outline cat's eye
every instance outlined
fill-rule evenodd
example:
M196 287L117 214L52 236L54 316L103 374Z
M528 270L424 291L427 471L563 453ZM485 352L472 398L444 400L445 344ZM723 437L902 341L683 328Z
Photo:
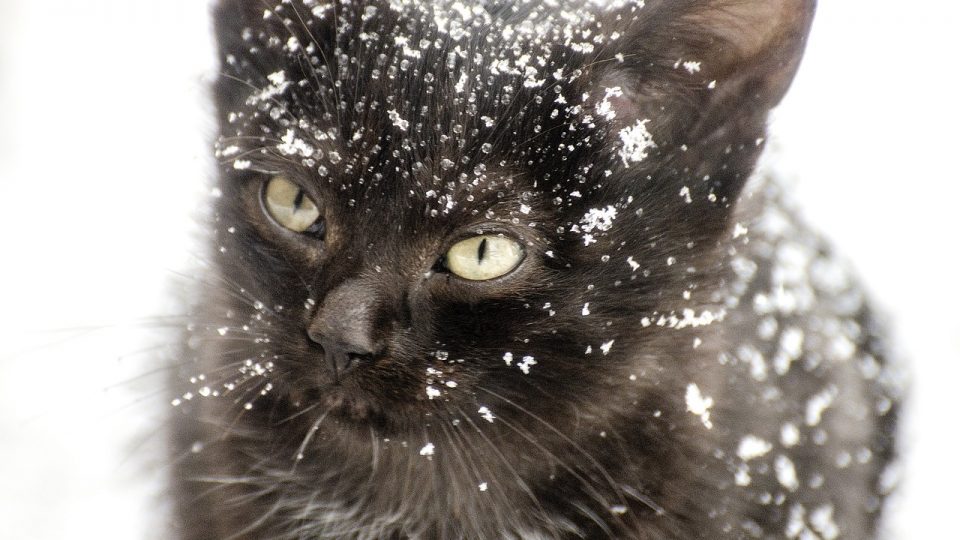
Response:
M481 281L493 279L506 275L517 267L523 259L523 249L519 243L506 237L495 235L479 235L459 242L454 245L447 251L444 262L447 269L452 273L464 279L475 281Z
M263 200L264 206L271 217L281 226L298 233L308 233L322 235L323 229L323 223L318 206L304 191L301 187L282 176L275 176L267 182L263 192Z

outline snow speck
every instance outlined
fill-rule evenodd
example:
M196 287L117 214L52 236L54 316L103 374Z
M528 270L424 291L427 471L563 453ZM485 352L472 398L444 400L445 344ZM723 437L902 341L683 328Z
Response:
M656 144L646 126L649 120L643 120L638 122L633 126L622 129L619 134L622 145L619 154L625 166L629 167L631 163L638 163L643 161L648 157L650 149L655 148Z
M613 120L616 116L616 112L609 100L612 97L620 97L624 95L621 87L613 87L611 88L605 88L605 97L596 105L595 109L598 115L607 120Z
M713 425L710 419L710 409L714 403L712 398L703 396L700 389L695 383L691 383L687 386L685 397L687 410L693 414L699 416L702 423L710 430Z
M735 224L733 232L733 238L736 239L742 236L747 235L749 231L747 227L746 227L739 222Z
M222 150L220 153L221 156L226 157L232 156L238 154L241 150L239 146L234 145L230 145Z
M778 482L784 487L791 491L794 491L799 488L799 482L794 464L787 456L779 455L775 458L774 465L774 469Z
M584 305L581 312L582 316L587 316L591 314L591 312L589 308L590 303L588 302L584 304Z
M459 79L455 86L455 90L457 93L461 93L465 90L465 86L469 79L467 74L461 74Z
M436 388L432 386L426 386L426 394L431 400L441 396L441 391Z
M489 408L485 406L481 406L478 410L478 412L481 416L483 418L488 422L493 423L496 417Z
M640 268L640 264L636 262L633 258L633 256L629 256L626 260L627 264L632 268L630 269L634 272Z
M805 509L801 504L796 504L791 507L788 519L784 533L788 539L796 539L806 532L805 539L810 537L811 532L807 527L805 521Z
M309 158L315 153L315 149L302 139L296 136L296 132L292 129L288 129L286 133L281 138L281 144L277 144L277 149L285 155L291 156L300 154L303 157Z
M616 340L611 340L602 344L601 344L600 348L604 355L610 354L609 353L615 341Z
M422 447L418 453L422 456L433 456L435 452L435 447L433 443L428 443Z
M726 316L726 311L722 309L716 313L706 310L697 315L695 311L691 309L685 309L682 313L682 318L678 318L674 313L668 316L662 316L655 322L659 326L665 326L670 328L681 329L690 327L695 328L703 326L709 326L715 322L724 320ZM641 321L641 324L647 325Z
M522 361L518 364L518 368L525 374L529 374L531 367L537 363L533 356L523 356Z
M702 65L700 61L694 61L684 61L682 65L690 74L695 74L701 70Z
M398 128L402 131L407 131L409 127L409 121L402 119L399 113L395 109L389 111L388 114L390 120L394 126Z
M502 357L507 366L511 366L513 361L513 354L510 352L506 352Z
M830 387L815 395L809 399L806 406L805 421L808 426L814 426L820 423L823 412L832 404L837 392L835 388Z
M747 461L761 457L767 454L773 448L772 444L762 439L751 434L741 439L738 447L737 454L742 460Z
M833 540L839 537L839 529L833 518L834 509L832 505L828 504L812 510L808 519L812 526L820 535L825 540Z
M780 441L783 446L789 448L798 444L800 437L800 432L796 425L792 423L786 423L781 426L780 435Z
M597 208L592 208L581 218L579 226L580 230L587 233L598 231L607 231L611 229L617 216L617 209L609 205L603 209Z
M484 492L488 490L488 486L487 482L483 482L478 485L478 489L482 492Z
M749 473L750 471L749 465L741 464L737 469L734 476L735 484L739 486L748 486L753 481Z
M249 105L255 105L262 102L270 100L279 95L285 92L292 83L286 79L286 73L281 70L270 74L266 76L270 84L248 98L245 102Z

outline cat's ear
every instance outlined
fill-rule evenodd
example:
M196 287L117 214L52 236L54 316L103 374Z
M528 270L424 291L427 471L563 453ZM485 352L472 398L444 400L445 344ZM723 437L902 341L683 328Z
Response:
M704 79L717 82L712 93L714 100L722 100L728 96L746 100L747 107L768 109L778 103L789 86L800 62L816 4L816 0L707 0L694 3L688 12L681 16L678 27L695 34L687 38L680 37L680 52L688 54L680 66L696 73L698 68L684 62L700 62L699 69Z
M674 171L686 171L691 188L699 187L727 200L735 199L754 166L759 153L769 110L779 103L790 84L800 62L815 7L816 0L648 0L643 7L618 14L630 26L612 50L615 54L600 80L604 87L620 86L626 91L612 104L619 114L620 128L644 121L663 159L671 158Z

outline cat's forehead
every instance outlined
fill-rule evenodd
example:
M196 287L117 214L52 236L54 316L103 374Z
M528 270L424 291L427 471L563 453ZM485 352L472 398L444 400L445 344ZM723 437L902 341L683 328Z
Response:
M221 148L232 148L236 167L248 166L259 150L308 170L320 183L336 186L355 204L378 194L383 197L410 196L424 202L439 201L441 214L460 203L531 198L531 168L565 160L607 115L581 85L581 63L597 49L619 38L609 22L605 30L601 18L609 10L631 3L585 0L577 2L497 3L474 5L451 1L350 4L316 4L307 12L297 3L284 3L265 11L260 25L242 29L244 51L227 54L227 62L246 78L246 94L229 117L237 136L224 138ZM600 91L599 98L616 98Z

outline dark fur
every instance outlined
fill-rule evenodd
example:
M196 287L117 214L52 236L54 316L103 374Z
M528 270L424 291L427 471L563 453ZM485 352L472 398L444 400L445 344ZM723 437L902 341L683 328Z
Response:
M285 3L223 0L214 14L224 67L216 88L224 168L215 205L214 276L223 286L202 290L189 350L192 363L182 374L174 445L183 454L174 475L182 538L774 538L790 534L791 514L832 506L831 519L843 538L872 538L882 498L878 479L891 454L895 390L864 374L866 358L882 359L874 324L853 282L812 282L813 304L763 314L754 298L780 286L779 253L792 243L813 254L807 269L831 263L819 240L784 212L788 232L766 226L761 216L780 206L770 186L742 195L762 147L767 112L784 94L800 58L813 10L813 0L647 0L645 8L603 12L583 27L620 38L579 53L559 42L545 44L544 85L525 89L523 75L490 74L490 62L509 48L501 28L543 8L539 3L488 2L489 20L459 42L437 33L429 18L411 8L394 12L386 2L345 2L315 18L302 0ZM527 255L516 272L488 283L468 283L435 270L448 245L483 226L522 240ZM307 331L321 316L370 323L370 339L382 348L373 362L335 380ZM278 172L300 183L321 206L328 228L324 242L273 225L260 206L260 186ZM790 326L805 332L804 352L783 375L772 371L779 341L757 337L757 326L771 318L778 332ZM617 152L620 130L644 118L656 145L648 158L626 168ZM591 209L617 208L613 227L585 241L581 220ZM737 447L747 434L776 444L763 457L740 459ZM709 420L689 411L685 398L691 383L713 400ZM821 421L805 426L808 402L825 388L835 390ZM290 130L324 154L307 157L278 149ZM617 118L583 122L613 85L624 93L609 100ZM726 314L722 321L696 327L676 323L688 309ZM264 101L251 100L280 69L292 84ZM829 362L833 335L850 338L853 358ZM404 70L400 36L429 42ZM800 485L777 479L777 455L790 458ZM780 449L776 442L788 421L801 429L799 442ZM425 386L457 382L437 399L426 399ZM458 43L468 53L449 70L446 57ZM760 376L745 346L761 354L769 370ZM516 368L523 355L537 359L527 375ZM678 60L700 60L701 70L678 68ZM745 260L756 266L750 277L734 271ZM746 465L751 479L746 486L733 481ZM405 131L395 125L391 110L410 123ZM497 416L491 423L477 413L485 405ZM380 8L364 23L361 15L369 4ZM748 226L749 236L731 234L736 223ZM463 91L456 91L461 71L470 75ZM833 466L846 451L855 463ZM198 387L212 388L219 396L201 397ZM803 525L830 538L804 516ZM429 382L428 367L445 373ZM563 68L562 82L548 75Z

